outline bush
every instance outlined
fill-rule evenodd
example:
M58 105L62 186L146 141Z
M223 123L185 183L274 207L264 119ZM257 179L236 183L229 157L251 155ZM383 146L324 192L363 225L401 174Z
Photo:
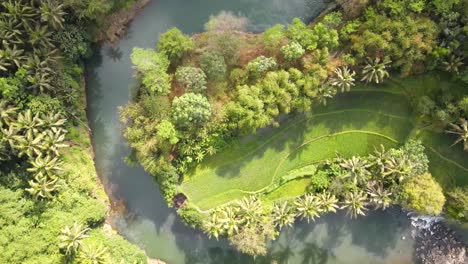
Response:
M248 76L245 70L238 68L231 70L230 79L230 80L234 87L235 86L241 85L246 83L248 79Z
M75 61L80 59L89 57L91 54L91 49L89 43L91 42L91 38L84 26L79 24L75 25L69 24L65 24L63 29L54 36L55 41L59 42L60 49L64 54L68 58Z
M168 94L171 88L171 84L172 76L166 73L169 66L169 60L164 54L158 53L150 49L134 48L131 57L131 61L138 71L142 76L142 82L144 86L150 94Z
M440 214L443 208L445 202L445 198L441 187L434 179L430 173L425 173L421 175L413 177L403 183L402 188L399 195L401 200L401 203L403 207L409 210L413 210L421 214L427 215L431 215L435 216Z
M324 17L322 22L328 27L331 28L335 28L337 27L341 24L342 20L342 13L337 11L336 12L332 12L328 14Z
M327 189L330 183L329 181L329 177L327 171L320 170L322 171L318 171L315 175L312 176L311 181L311 182L308 188L310 192L314 193L319 192L321 192Z
M247 68L251 76L255 79L259 78L262 75L268 71L273 69L277 67L276 61L272 58L268 58L264 56L259 56L253 60L248 63Z
M205 52L201 57L201 61L200 63L201 67L208 77L208 78L213 79L220 79L224 78L227 69L225 68L227 67L223 56L215 52Z
M232 12L221 11L218 15L214 16L210 16L209 21L205 25L205 30L208 31L245 31L248 22L247 18L234 15Z
M172 106L172 116L177 125L181 127L186 127L194 125L201 125L207 121L208 121L211 115L211 109L210 104L205 96L198 94L190 93L186 93L179 97L174 98Z
M174 126L170 121L166 120L162 120L156 127L157 131L157 136L163 139L165 139L169 141L169 143L173 145L177 143L179 140L177 133L177 132Z
M310 28L305 24L298 18L294 18L291 25L289 25L287 30L286 33L287 36L290 40L298 42L304 49L309 50L313 50L318 47L317 46L318 37L315 35L311 28Z
M173 62L180 60L185 53L190 51L194 49L194 44L191 38L183 33L177 28L173 28L168 31L162 34L159 41L157 45L158 50L162 53L166 54L169 59Z
M461 187L457 187L449 192L447 194L447 204L446 206L447 210L447 214L453 219L464 222L468 222L468 187L466 186L462 188Z
M206 90L206 76L204 72L199 68L193 67L178 67L175 74L176 80L185 87L187 91L195 92L196 93L200 93Z
M272 50L275 50L280 45L282 41L285 37L284 29L284 25L278 24L266 30L263 34L263 39L264 45L268 48Z
M282 47L281 50L282 53L284 57L288 60L292 61L296 60L300 58L304 55L305 51L302 47L301 45L296 42L293 42L289 44Z
M48 95L44 94L39 94L39 95L32 98L30 102L29 101L27 105L32 112L35 113L44 114L63 112L64 109L62 103L56 98L52 98Z
M177 210L178 215L180 216L183 222L190 226L194 228L202 228L203 226L203 215L194 208L189 206L186 207L182 208L181 208Z

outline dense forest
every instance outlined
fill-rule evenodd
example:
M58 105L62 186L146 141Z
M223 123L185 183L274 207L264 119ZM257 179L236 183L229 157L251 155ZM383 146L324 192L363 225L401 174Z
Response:
M111 231L102 229L108 209L108 199L98 181L91 155L92 151L88 131L85 111L84 61L91 53L90 45L106 27L105 17L115 11L128 8L134 1L76 0L4 0L0 5L0 193L0 263L134 263L146 263L146 256L142 251Z
M178 212L184 221L214 237L227 237L240 251L253 255L266 255L266 241L276 238L281 227L291 225L298 218L313 219L325 213L345 208L351 217L362 215L371 208L384 209L396 203L408 210L427 215L439 215L442 211L446 217L466 222L468 213L468 190L465 184L446 185L441 181L440 168L429 162L428 156L432 148L427 143L434 134L454 141L452 149L468 150L468 94L466 89L468 74L466 66L468 1L410 0L387 0L379 1L341 0L337 10L306 24L296 17L289 25L275 25L259 35L246 32L247 20L227 12L212 16L205 26L206 31L191 37L174 28L161 35L155 49L135 48L131 56L140 84L135 100L121 110L122 122L128 125L123 132L135 151L128 161L139 161L148 172L155 176L169 205L179 207ZM229 180L218 180L207 167L223 166L230 159L239 159L250 150L231 150L241 145L239 139L268 127L281 127L280 117L319 112L325 107L343 102L340 98L355 91L378 89L393 79L402 79L427 72L448 76L459 88L419 89L402 93L412 110L407 117L414 115L410 136L400 140L385 136L377 129L367 136L382 137L370 150L348 153L363 143L358 136L347 138L345 153L336 150L336 155L286 172L279 179L275 178L277 172L265 176L271 183L259 191L250 190L235 194L240 187L230 185ZM287 190L271 199L271 193L284 187L290 182L306 177L308 191L292 199ZM260 167L269 165L251 163L252 171L259 179L246 179L255 184L263 178ZM212 197L202 197L201 192L213 193ZM215 193L216 188L227 191Z

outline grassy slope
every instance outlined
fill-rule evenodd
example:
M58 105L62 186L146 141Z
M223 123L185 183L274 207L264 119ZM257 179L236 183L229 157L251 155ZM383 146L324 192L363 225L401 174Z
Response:
M358 86L351 92L334 98L327 107L321 107L309 115L297 115L284 121L279 128L263 129L256 134L245 137L233 143L232 147L219 154L208 158L197 167L181 185L181 189L195 205L204 210L212 208L239 198L249 193L261 192L268 188L276 187L279 179L290 171L334 156L337 151L347 156L354 155L365 155L377 145L394 146L412 136L420 137L426 146L432 173L446 189L454 185L464 185L468 183L468 154L457 147L449 148L451 139L445 135L430 133L425 131L419 132L415 129L415 117L405 94L416 96L423 91L435 91L437 87L443 86L452 89L453 83L441 80L437 75L409 79L388 81L384 86ZM308 184L308 179L298 179L285 184L267 195L266 199L275 199L299 195L304 192Z

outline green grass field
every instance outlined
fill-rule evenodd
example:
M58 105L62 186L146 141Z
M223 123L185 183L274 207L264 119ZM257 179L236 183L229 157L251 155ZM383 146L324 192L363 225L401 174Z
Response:
M271 200L296 196L305 192L308 184L307 178L293 180L280 186L279 179L294 170L334 157L337 152L347 156L367 154L380 144L390 147L396 146L414 134L415 126L415 117L404 93L407 89L404 85L394 81L390 81L382 87L358 86L352 92L340 95L333 99L328 106L315 109L314 113L291 116L277 128L268 128L260 130L256 134L244 137L234 142L231 147L211 157L207 158L186 176L180 188L187 196L191 202L202 210L207 210L240 198L248 194L269 191L265 198ZM455 153L443 142L436 141L434 135L423 134L422 140L440 153L427 153L433 165L432 171L443 185L464 184L468 178L466 153ZM438 154L454 158L459 167Z

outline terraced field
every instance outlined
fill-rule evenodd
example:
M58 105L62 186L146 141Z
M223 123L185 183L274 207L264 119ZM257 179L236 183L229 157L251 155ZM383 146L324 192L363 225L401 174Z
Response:
M239 198L247 194L268 192L263 199L273 200L300 195L306 190L309 180L300 177L288 182L282 179L293 172L312 164L334 157L337 152L349 157L353 155L365 155L381 144L390 147L395 146L413 136L422 138L428 149L428 153L431 163L431 172L445 187L468 184L468 161L466 153L447 148L449 139L443 135L417 131L416 121L407 98L407 87L396 82L389 82L384 86L377 87L367 86L356 87L352 92L340 95L334 99L327 107L321 107L313 113L291 116L281 123L280 128L268 128L234 142L230 148L205 160L189 174L181 185L181 189L193 203L202 210L207 210ZM446 157L456 157L455 161ZM282 186L279 182L286 182Z

